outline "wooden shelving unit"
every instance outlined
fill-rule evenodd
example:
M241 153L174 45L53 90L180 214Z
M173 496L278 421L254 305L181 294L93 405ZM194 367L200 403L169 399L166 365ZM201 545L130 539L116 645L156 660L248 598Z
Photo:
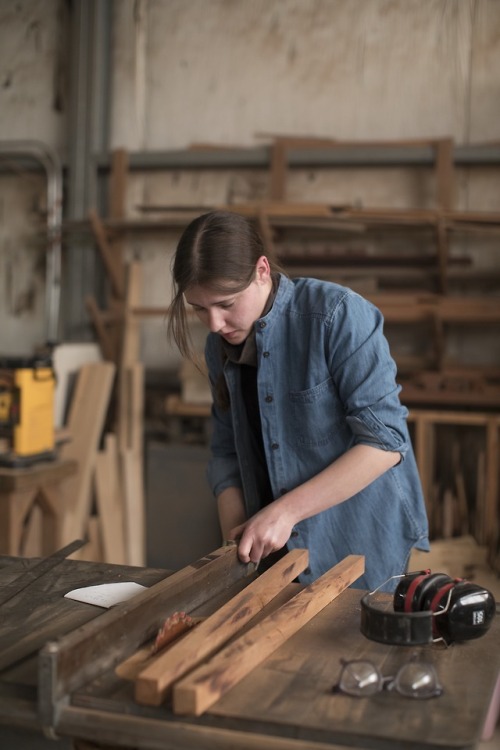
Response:
M166 307L147 307L135 302L124 308L123 242L128 235L182 231L194 217L214 208L236 211L256 221L267 247L275 252L290 275L319 275L354 286L366 284L360 291L383 311L391 344L391 330L404 330L410 338L418 330L426 342L425 351L410 356L393 349L403 387L403 399L411 411L417 456L435 535L454 533L461 527L456 515L464 512L463 494L436 494L435 477L440 474L439 456L429 454L441 425L458 425L462 428L480 429L486 449L480 453L475 470L476 496L469 499L475 521L467 529L489 548L490 558L499 563L499 514L498 443L500 399L500 351L498 364L478 366L452 360L447 351L447 331L465 327L473 331L500 327L500 256L492 269L475 270L466 254L454 255L450 248L456 236L500 237L500 212L455 211L453 145L450 139L375 144L380 147L431 146L435 154L435 205L431 208L382 208L294 202L287 199L288 155L293 148L341 148L354 145L320 139L274 138L270 162L268 198L252 202L207 206L138 205L139 218L128 218L124 211L128 172L126 152L120 151L113 156L111 179L111 211L108 217L89 216L89 222L110 280L110 302L107 310L99 310L91 299L87 307L106 358L118 361L125 321L134 322L135 336L139 319L166 314ZM177 418L185 406L192 417L206 419L207 407L177 404L173 412L170 400L170 417ZM372 238L379 240L380 248L374 252ZM407 240L412 247L401 251ZM458 472L455 485L462 487ZM485 284L490 294L481 292Z

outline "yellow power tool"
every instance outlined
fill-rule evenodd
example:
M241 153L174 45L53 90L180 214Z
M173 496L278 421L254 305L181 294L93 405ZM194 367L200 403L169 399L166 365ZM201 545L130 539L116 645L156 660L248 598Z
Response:
M0 359L0 465L9 466L27 466L42 460L49 460L56 458L55 447L54 413L55 375L50 357L10 357Z

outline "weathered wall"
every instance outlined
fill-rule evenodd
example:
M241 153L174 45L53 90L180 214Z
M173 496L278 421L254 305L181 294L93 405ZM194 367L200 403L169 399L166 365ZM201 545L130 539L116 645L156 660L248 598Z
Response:
M495 0L277 0L188 0L123 0L115 5L116 25L113 143L134 148L180 148L198 140L251 145L259 132L325 135L342 139L375 139L453 136L458 143L496 138L500 108L499 83L494 71L499 53L500 8Z
M135 150L162 150L188 147L194 143L247 146L265 143L264 134L292 134L350 139L404 139L452 136L458 145L497 140L500 117L500 3L495 0L249 0L120 0L113 4L113 44L111 52L111 146ZM37 138L56 150L64 160L67 144L68 57L67 8L64 0L21 0L0 4L0 139ZM294 170L289 176L289 198L384 206L433 205L434 185L431 172L394 169L379 172L371 170ZM0 350L32 344L43 335L40 312L43 303L38 258L25 234L30 222L18 230L10 219L0 237L1 313L7 319L0 336ZM243 173L178 171L133 176L126 201L131 215L139 204L211 205L237 198L243 200L267 195L267 175L253 169ZM176 233L152 236L137 235L128 239L129 253L143 258L147 304L165 305L169 298L169 258L176 241ZM499 170L462 171L457 175L456 207L495 210L500 209ZM150 367L174 366L177 360L165 343L162 319L144 322L143 357ZM31 307L5 302L7 277L2 265L15 247L20 257L17 280L20 290L35 289ZM11 188L0 175L0 199L11 217L28 215L35 198L27 200L22 187ZM39 185L39 203L43 203L43 180Z
M67 79L65 20L66 13L64 0L3 0L0 4L0 317L0 354L30 355L34 347L46 340L45 255L47 179L31 171L23 171L17 159L8 153L13 141L40 142L63 158L66 141L65 134Z

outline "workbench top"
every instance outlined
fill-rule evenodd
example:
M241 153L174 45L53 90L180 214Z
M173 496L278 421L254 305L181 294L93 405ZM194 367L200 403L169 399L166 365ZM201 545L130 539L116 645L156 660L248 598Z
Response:
M346 590L200 717L174 715L168 702L158 707L141 706L134 701L133 682L118 677L116 669L107 670L70 695L56 728L57 735L124 747L178 749L306 750L347 747L374 748L474 748L479 741L500 671L500 621L498 615L486 636L447 648L437 644L414 647L384 645L367 640L360 632L360 600L362 591ZM149 587L168 576L167 571L64 560L48 575L2 606L0 628L0 724L42 730L38 710L38 652L46 642L60 638L102 614L106 610L62 597L70 589L94 584L131 580ZM354 698L331 692L340 672L342 660L369 659L386 675L393 675L414 653L434 665L445 691L440 697L419 701L385 691L369 698ZM31 566L33 561L0 556L0 590ZM273 604L274 608L300 588L292 583Z

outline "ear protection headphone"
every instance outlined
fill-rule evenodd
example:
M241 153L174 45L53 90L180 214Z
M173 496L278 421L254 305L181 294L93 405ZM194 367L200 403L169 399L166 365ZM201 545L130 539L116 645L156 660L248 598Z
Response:
M373 604L371 598L385 583L375 590L364 595L361 600L361 632L372 640L388 644L415 645L442 640L448 644L480 637L487 632L495 616L496 604L493 595L487 589L463 579L452 578L442 573L432 574L429 569L395 577L401 579L395 590L393 597L393 611L387 610Z

